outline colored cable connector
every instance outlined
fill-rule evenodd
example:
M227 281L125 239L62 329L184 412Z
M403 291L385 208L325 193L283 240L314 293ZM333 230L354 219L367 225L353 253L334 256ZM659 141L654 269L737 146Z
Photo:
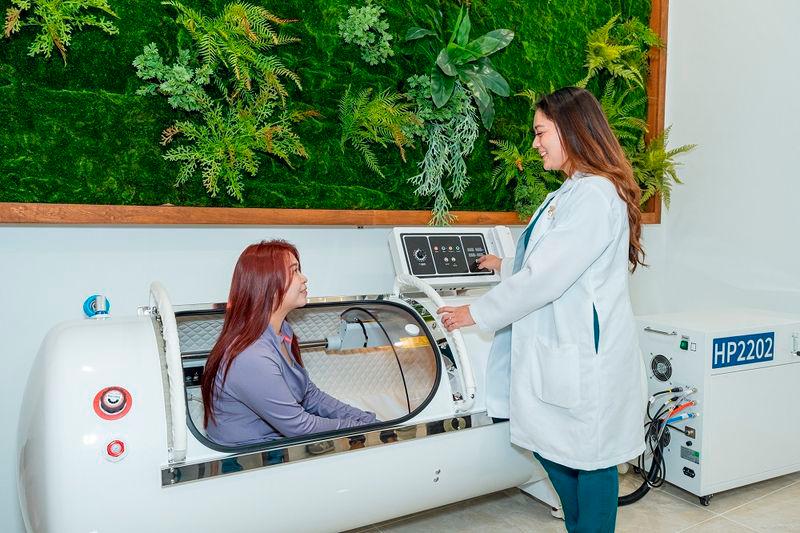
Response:
M698 417L700 415L696 413L687 413L667 419L666 424L671 424L679 421Z

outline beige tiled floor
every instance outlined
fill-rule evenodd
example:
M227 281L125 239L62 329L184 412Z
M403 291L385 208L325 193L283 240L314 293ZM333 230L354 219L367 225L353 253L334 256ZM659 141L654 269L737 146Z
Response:
M800 532L800 472L714 495L709 507L702 507L694 495L669 485L650 491L640 502L618 509L617 532L645 532L649 533L686 532L699 533ZM546 506L514 488L492 494L356 530L360 532L413 532L417 533L436 532L561 532L565 531L563 521L553 518ZM637 481L629 475L621 477L621 493L630 493Z

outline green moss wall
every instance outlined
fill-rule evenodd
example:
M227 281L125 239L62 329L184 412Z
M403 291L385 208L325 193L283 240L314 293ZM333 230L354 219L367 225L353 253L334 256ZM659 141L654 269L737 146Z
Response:
M162 97L136 96L135 91L142 84L130 63L150 41L173 62L179 38L173 11L154 0L111 0L120 34L112 37L92 29L74 35L65 66L58 54L49 60L26 55L35 31L28 27L0 44L0 201L17 202L217 206L364 209L417 209L430 207L428 199L418 199L407 181L424 155L423 146L410 150L407 164L402 162L396 150L377 150L386 179L369 171L356 153L342 153L336 106L347 86L403 89L406 77L429 70L427 61L401 40L410 25L427 26L425 2L418 0L378 0L386 11L396 56L373 68L362 61L357 47L345 45L337 34L337 24L350 7L364 2L337 0L291 0L260 2L278 16L301 19L286 30L303 42L277 49L277 54L302 77L304 91L290 88L292 100L318 109L323 116L297 126L310 157L291 168L266 156L257 176L246 178L243 204L223 195L209 198L199 177L178 189L174 185L178 165L163 160L164 148L159 145L160 132L179 118ZM471 12L473 38L495 28L508 27L517 34L510 46L492 57L493 64L508 80L514 93L526 88L541 91L573 83L582 78L586 34L620 12L623 18L636 17L648 23L650 0L474 0ZM468 163L472 184L463 198L453 203L456 210L513 210L513 190L504 187L492 188L489 138L521 138L528 121L528 103L523 97L495 98L497 113L492 132L483 131ZM426 2L446 11L451 26L458 9L454 2ZM226 2L185 2L210 15ZM0 2L4 13L10 2Z

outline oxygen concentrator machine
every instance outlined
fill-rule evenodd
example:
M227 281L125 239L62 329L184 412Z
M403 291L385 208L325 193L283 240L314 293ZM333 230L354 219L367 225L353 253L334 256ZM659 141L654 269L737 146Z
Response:
M393 294L315 298L286 317L298 337L306 369L317 387L345 402L376 414L380 423L235 448L218 445L205 434L199 385L206 360L222 328L225 304L193 304L173 306L165 288L157 282L150 287L150 303L131 316L111 316L103 301L96 319L68 322L55 326L44 339L27 384L18 434L18 487L25 526L30 532L151 531L337 531L362 526L518 485L555 509L560 504L540 465L527 452L510 445L508 423L495 423L485 414L483 379L491 337L476 331L447 333L437 320L437 307L465 303L498 281L496 274L476 270L473 259L486 252L502 256L514 253L508 228L424 228L394 228L389 238L397 279Z
M720 309L714 310L637 317L641 346L648 373L649 393L667 399L662 415L669 424L661 437L666 475L666 481L698 496L702 505L708 505L714 493L775 477L800 470L800 415L796 412L800 401L800 317L749 309ZM649 416L657 417L651 409Z

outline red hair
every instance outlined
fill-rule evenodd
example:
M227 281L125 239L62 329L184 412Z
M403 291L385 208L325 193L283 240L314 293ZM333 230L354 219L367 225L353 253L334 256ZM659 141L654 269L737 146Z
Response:
M290 258L294 257L299 262L299 253L294 246L284 240L272 240L250 245L241 254L234 269L225 317L221 333L206 362L201 384L201 389L204 406L204 425L214 418L212 406L216 395L215 381L221 367L223 368L223 385L233 362L238 355L257 340L268 328L271 316L280 306L283 301L291 281L289 270ZM297 337L293 336L291 346L292 355L302 367L302 363Z

